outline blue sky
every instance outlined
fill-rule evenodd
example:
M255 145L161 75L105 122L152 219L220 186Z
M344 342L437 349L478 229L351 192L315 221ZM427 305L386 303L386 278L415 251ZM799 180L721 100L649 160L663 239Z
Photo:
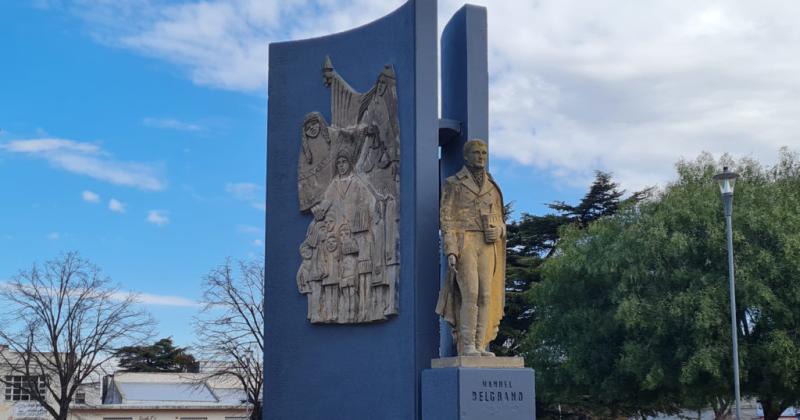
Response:
M0 36L3 54L0 82L0 144L40 139L43 150L32 153L0 151L0 189L4 195L0 216L0 278L7 278L33 262L53 258L63 251L78 250L126 289L152 295L144 301L165 303L147 306L161 322L161 335L172 335L184 345L193 339L188 321L195 312L202 276L228 256L241 259L263 252L263 189L265 169L265 96L198 87L168 64L94 42L77 19L59 12L40 10L16 3L4 3L0 12ZM123 212L109 209L111 199L122 203ZM97 151L72 150L84 147Z
M0 145L0 190L5 194L0 216L0 274L1 279L72 249L99 265L123 289L142 293L145 304L159 321L160 335L172 335L181 345L190 345L193 339L190 322L196 312L203 275L227 257L248 258L263 252L266 115L267 98L263 91L243 92L198 85L169 63L97 42L85 28L86 23L63 9L44 9L21 3L4 3L0 12L0 34L4 53L0 83ZM514 197L520 209L530 211L536 201L556 199L539 194ZM509 170L502 177L512 180L520 176Z
M71 249L96 263L124 289L142 293L144 303L160 322L160 335L173 336L180 345L192 344L191 317L196 313L203 275L226 258L250 258L263 252L268 42L320 35L354 27L382 16L401 4L402 0L161 1L157 0L40 0L0 2L0 279ZM489 8L490 103L492 170L518 211L541 214L554 199L573 202L583 195L596 169L611 171L628 191L670 181L675 160L694 157L702 151L753 157L769 164L783 145L798 149L800 78L800 30L796 24L800 3L778 0L757 5L742 1L719 2L657 1L643 5L609 1L560 1L520 2L478 0ZM440 0L439 21L442 27L461 3L454 0Z

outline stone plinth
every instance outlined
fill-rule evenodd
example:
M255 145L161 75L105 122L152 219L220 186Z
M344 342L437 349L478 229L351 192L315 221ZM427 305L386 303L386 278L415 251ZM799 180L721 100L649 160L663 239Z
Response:
M493 357L471 356L455 356L457 357L440 358L431 360L431 367L435 369L440 368L524 368L524 359L520 357Z
M529 368L488 368L447 367L424 370L422 374L422 420L535 420L535 402L534 371Z

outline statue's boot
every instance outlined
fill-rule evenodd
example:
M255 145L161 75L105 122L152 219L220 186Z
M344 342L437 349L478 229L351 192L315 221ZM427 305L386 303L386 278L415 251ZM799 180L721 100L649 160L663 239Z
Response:
M483 343L486 338L486 333L488 321L488 310L479 310L476 329L475 340L477 350L481 356L489 357L493 357L496 355L494 353L487 350L489 342Z
M475 345L471 343L467 344L466 343L462 345L461 344L459 351L459 356L480 356L483 354L478 350L476 349Z
M458 356L481 356L480 351L476 349L474 340L474 336L470 332L475 330L471 328L462 328L459 335Z
M458 330L459 330L458 339L458 356L480 356L480 352L476 349L475 340L476 324L478 320L478 309L474 298L471 300L467 294L466 298L462 297L461 308L460 307Z

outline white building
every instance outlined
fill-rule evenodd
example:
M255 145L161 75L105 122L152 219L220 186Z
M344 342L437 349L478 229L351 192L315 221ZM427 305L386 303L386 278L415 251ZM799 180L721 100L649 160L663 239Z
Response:
M26 392L14 385L27 383L27 379L24 375L20 375L12 370L9 363L17 363L18 358L17 354L10 351L6 345L0 345L0 380L0 396L0 418L5 420L50 418L51 417L43 407L37 402ZM38 376L33 379L38 385L40 394L45 392L46 382L50 379L45 376Z
M71 418L77 420L248 420L251 406L246 402L246 396L235 378L223 378L209 377L205 374L177 373L135 373L119 372L104 379L101 401L95 402L87 399L84 404L75 404L71 409Z
M175 373L136 373L118 372L100 380L82 384L76 393L70 409L70 420L249 420L251 407L239 382L234 377L211 377L207 374ZM6 360L15 360L15 355L9 352L7 347L0 345L0 352L4 352L5 358L0 358L0 374L3 380L0 384L0 420L49 420L52 416L36 401L32 400L30 396L13 383L25 381L25 377L12 372L8 365L2 362ZM55 379L46 375L35 378L43 392L46 382Z

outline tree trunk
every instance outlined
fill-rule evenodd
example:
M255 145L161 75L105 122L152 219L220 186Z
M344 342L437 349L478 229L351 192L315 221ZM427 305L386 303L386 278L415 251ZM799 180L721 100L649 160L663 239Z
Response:
M718 403L713 407L714 415L714 420L728 420L732 418L732 408L733 406L725 401L718 400Z
M715 412L714 419L715 420L731 420L733 417L731 411L727 409L720 411L719 413Z
M262 406L260 402L256 403L254 403L253 406L252 411L250 415L250 420L262 420Z
M787 407L781 402L773 400L760 400L764 414L764 420L775 420L779 419L782 413Z

